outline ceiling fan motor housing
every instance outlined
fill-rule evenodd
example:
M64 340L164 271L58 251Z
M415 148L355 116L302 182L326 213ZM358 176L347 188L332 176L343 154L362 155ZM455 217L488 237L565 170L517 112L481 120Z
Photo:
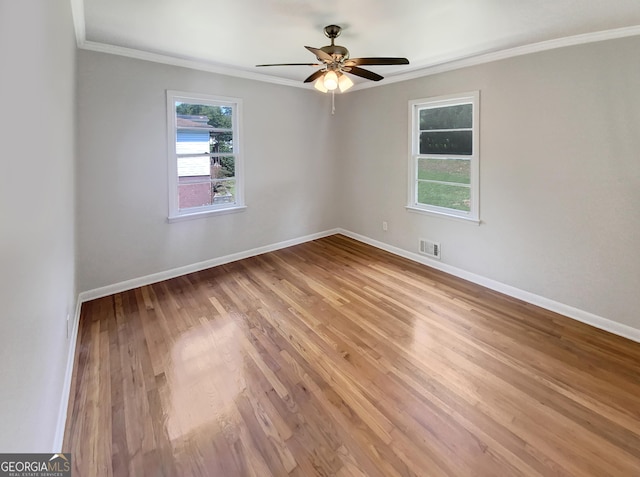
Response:
M338 61L342 59L349 59L349 53L348 49L342 46L338 45L329 45L320 48L321 50L330 55L336 60ZM320 58L317 59L321 60Z

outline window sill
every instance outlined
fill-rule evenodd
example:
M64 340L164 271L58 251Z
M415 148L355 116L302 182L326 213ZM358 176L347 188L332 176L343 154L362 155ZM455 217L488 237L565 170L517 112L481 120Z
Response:
M476 225L480 225L481 221L475 218L461 216L449 214L442 212L433 211L411 206L404 206L409 212L432 216L436 217L456 220L474 224Z
M222 209L214 209L189 213L185 213L178 215L172 215L167 218L168 222L171 223L202 218L213 216L230 214L242 212L246 210L248 206L236 206Z

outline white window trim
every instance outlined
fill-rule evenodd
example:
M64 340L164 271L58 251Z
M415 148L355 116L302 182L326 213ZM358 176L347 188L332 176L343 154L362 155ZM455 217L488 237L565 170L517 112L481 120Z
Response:
M479 129L479 115L480 91L473 91L464 93L412 100L409 101L409 154L407 211L417 212L429 215L457 219L480 224L479 209L479 162L480 152ZM471 210L468 212L430 205L419 204L417 200L417 157L427 157L419 154L419 135L415 134L417 126L417 111L426 105L433 107L450 106L473 103L473 113L472 155L463 157L470 159Z
M242 138L242 99L238 98L217 96L212 95L171 90L167 90L167 147L168 169L168 188L169 208L168 219L170 223L178 221L194 219L216 215L221 215L244 211L246 207L244 200L244 168ZM233 136L233 154L235 158L235 202L231 204L214 204L201 207L179 210L178 177L176 146L177 129L175 103L177 101L198 104L225 105L233 108L232 122Z

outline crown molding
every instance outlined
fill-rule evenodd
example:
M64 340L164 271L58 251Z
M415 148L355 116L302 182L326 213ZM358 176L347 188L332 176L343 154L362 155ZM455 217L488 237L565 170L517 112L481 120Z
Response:
M386 77L383 84L373 83L359 83L351 89L355 91L418 78L501 60L560 48L585 44L640 35L640 25L628 27L583 34L540 42L522 46L478 55L471 55L458 58L450 61L421 66L409 72Z
M74 27L77 46L80 48L85 41L86 37L86 26L85 21L84 0L70 0L70 2Z
M165 55L92 41L84 41L78 45L80 49L110 54L159 63L229 76L246 79L305 89L310 89L309 86L299 81L250 72L241 69L194 60Z

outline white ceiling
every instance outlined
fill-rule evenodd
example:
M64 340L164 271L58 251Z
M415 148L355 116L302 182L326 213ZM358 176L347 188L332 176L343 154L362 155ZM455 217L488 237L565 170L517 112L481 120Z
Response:
M640 0L228 0L75 0L74 14L79 44L87 48L143 56L150 53L172 59L192 61L205 67L218 68L244 75L260 73L265 80L300 82L315 70L310 66L255 68L256 63L314 62L315 58L303 46L321 47L329 43L322 30L327 24L337 24L345 28L336 43L348 47L352 57L381 56L406 56L412 64L401 66L373 66L368 68L389 79L460 60L545 42L551 45L582 42L594 39L640 34Z

